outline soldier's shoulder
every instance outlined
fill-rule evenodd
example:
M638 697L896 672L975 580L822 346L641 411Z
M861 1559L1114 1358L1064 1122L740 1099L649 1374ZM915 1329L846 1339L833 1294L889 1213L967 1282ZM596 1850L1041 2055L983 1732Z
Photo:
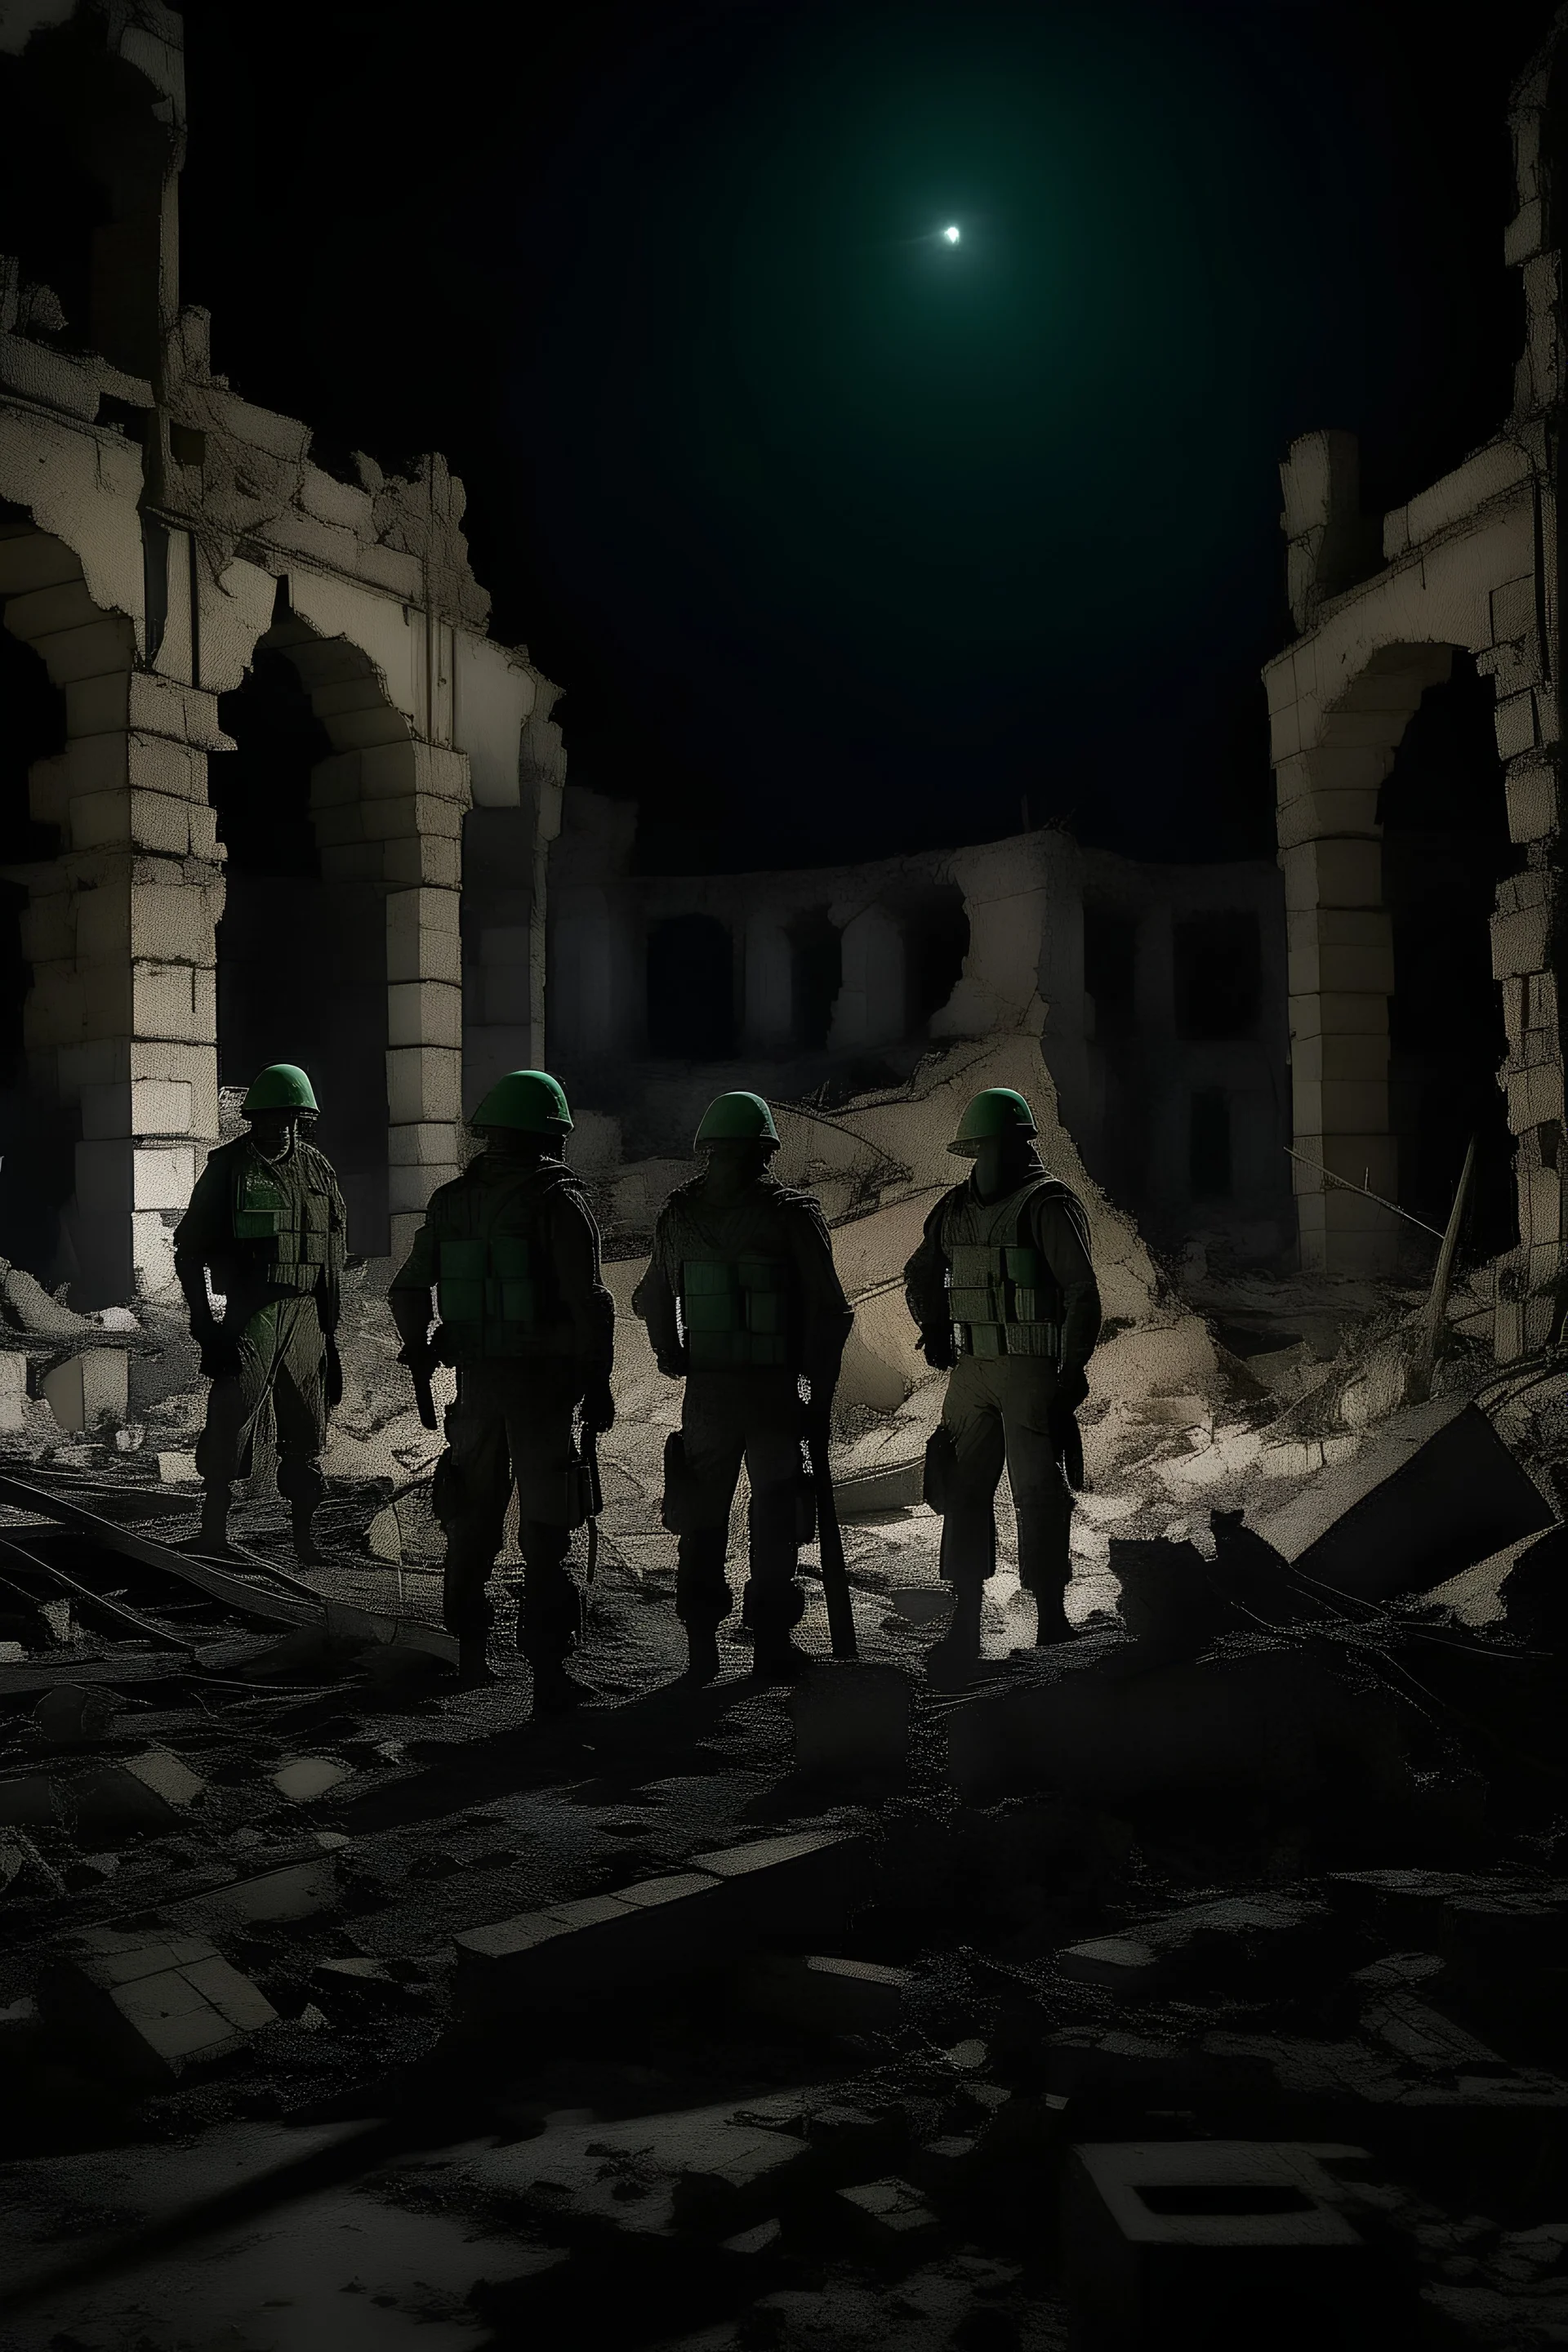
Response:
M308 1175L336 1183L336 1171L331 1160L318 1146L301 1139L298 1146L303 1166Z
M823 1232L826 1232L826 1219L818 1196L809 1189L778 1184L768 1196L775 1213L795 1222L804 1222Z
M212 1173L220 1176L226 1171L231 1170L248 1150L248 1137L244 1133L212 1148L207 1154L204 1174Z

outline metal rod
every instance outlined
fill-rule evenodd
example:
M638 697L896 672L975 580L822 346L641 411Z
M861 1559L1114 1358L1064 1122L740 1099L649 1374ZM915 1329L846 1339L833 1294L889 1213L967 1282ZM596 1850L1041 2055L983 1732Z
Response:
M1289 1147L1283 1147L1289 1156L1311 1169L1331 1182L1341 1186L1368 1199L1442 1242L1445 1238L1444 1233L1405 1212L1396 1204L1371 1192L1367 1184L1358 1186L1319 1163L1310 1160Z

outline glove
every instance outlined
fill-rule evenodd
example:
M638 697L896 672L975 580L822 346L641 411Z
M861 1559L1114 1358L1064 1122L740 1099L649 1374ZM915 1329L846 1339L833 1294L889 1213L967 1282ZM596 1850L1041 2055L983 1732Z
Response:
M657 1354L656 1360L659 1371L670 1379L680 1379L686 1376L689 1368L684 1348L665 1350Z
M1068 1370L1064 1368L1060 1373L1057 1394L1053 1402L1060 1408L1069 1412L1073 1412L1088 1399L1089 1386L1085 1370L1080 1367Z
M950 1327L937 1327L921 1334L919 1343L928 1363L934 1370L952 1370L957 1362Z
M582 1402L583 1424L585 1430L595 1435L602 1435L613 1428L616 1418L616 1409L609 1378L601 1376L591 1381Z

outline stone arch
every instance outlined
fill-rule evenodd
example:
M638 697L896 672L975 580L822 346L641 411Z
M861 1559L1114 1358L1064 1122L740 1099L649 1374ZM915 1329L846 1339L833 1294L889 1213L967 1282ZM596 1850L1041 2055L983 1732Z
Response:
M459 1171L462 1108L461 828L469 796L466 754L417 737L410 715L395 702L383 665L346 630L331 635L293 612L285 581L279 583L273 620L256 643L259 651L282 655L302 687L327 748L310 771L309 812L319 856L322 906L336 908L349 932L344 992L327 1038L327 1057L351 1104L343 1170L351 1213L351 1245L367 1255L405 1252L433 1189Z
M843 927L843 982L835 1009L829 1044L832 1049L874 1047L901 1041L909 1026L909 975L902 927L894 912L877 903L862 908Z
M59 855L26 865L23 947L34 976L23 1017L29 1092L79 1123L72 1199L62 1219L62 1263L85 1305L159 1290L173 1278L170 1230L189 1194L198 1157L217 1135L215 937L224 889L205 782L205 752L221 745L214 698L141 666L134 620L95 601L79 551L22 509L0 521L0 588L6 630L37 651L66 700L66 748L33 767L27 782L33 819L59 830Z
M1304 1160L1394 1200L1402 1197L1396 1124L1392 1113L1390 1004L1396 987L1393 918L1384 886L1384 842L1380 800L1412 719L1429 690L1448 685L1458 656L1477 654L1485 672L1490 646L1399 639L1373 644L1347 682L1315 705L1306 698L1293 709L1296 747L1276 765L1288 925L1296 1189L1304 1265L1341 1273L1392 1273L1398 1260L1399 1221L1364 1198L1328 1184Z

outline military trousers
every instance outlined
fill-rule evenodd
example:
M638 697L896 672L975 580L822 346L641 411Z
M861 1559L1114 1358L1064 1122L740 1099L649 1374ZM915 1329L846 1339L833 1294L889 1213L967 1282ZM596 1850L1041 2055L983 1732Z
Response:
M743 1463L749 1479L749 1579L742 1600L742 1620L762 1638L785 1635L804 1613L804 1598L795 1580L804 1469L801 1447L802 1412L795 1374L782 1370L690 1373L686 1380L680 1435L683 1462L677 1492L666 1494L666 1518L678 1531L677 1614L688 1625L710 1629L729 1615L734 1601L726 1574L729 1518Z
M1037 1598L1058 1599L1070 1579L1069 1538L1072 1500L1052 1423L1061 1383L1057 1367L1049 1359L1024 1357L992 1359L962 1356L950 1375L942 1424L948 1444L943 1477L941 1574L958 1584L992 1576L995 1563L994 1494L1005 1466L1016 1513L1020 1582Z
M434 1474L433 1510L447 1537L443 1613L447 1630L461 1640L482 1635L494 1621L486 1586L502 1544L507 1509L515 1485L520 1505L520 1547L524 1561L517 1645L531 1662L559 1663L577 1646L583 1628L583 1595L567 1564L573 1528L582 1521L573 1413L583 1383L568 1359L499 1360L458 1368L457 1400L445 1415L447 1445Z
M313 1511L326 1491L321 1459L326 1442L325 1339L314 1294L277 1296L246 1312L246 1302L231 1300L225 1318L237 1318L238 1370L212 1381L205 1428L195 1448L195 1468L208 1489L226 1499L231 1481L249 1475L254 1436L270 1401L278 1444L278 1490L296 1507Z

